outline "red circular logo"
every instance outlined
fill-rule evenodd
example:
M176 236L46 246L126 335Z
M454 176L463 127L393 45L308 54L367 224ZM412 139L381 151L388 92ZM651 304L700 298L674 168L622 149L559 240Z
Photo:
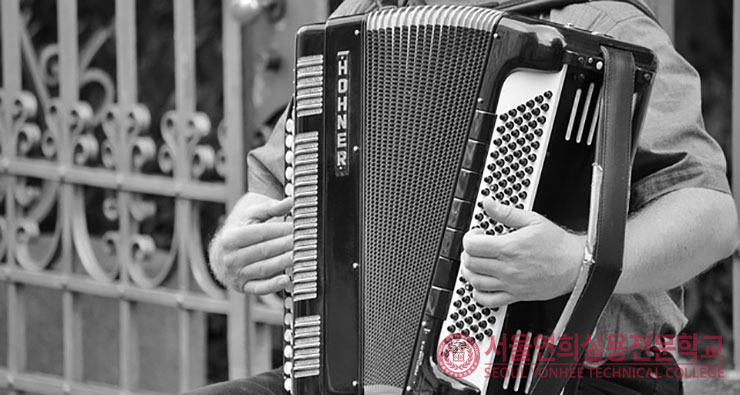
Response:
M475 339L460 333L454 333L449 335L439 344L437 352L437 362L444 373L453 378L463 378L468 376L474 372L478 365L480 360L480 351Z

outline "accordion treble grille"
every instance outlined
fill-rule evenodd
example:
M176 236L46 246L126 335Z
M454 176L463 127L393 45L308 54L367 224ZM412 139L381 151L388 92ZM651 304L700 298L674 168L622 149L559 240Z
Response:
M366 129L362 201L366 203L363 218L364 251L363 298L364 385L402 388L413 350L413 342L423 309L424 300L445 225L446 215L477 97L479 83L483 73L491 32L464 27L431 24L395 27L368 31L366 46Z

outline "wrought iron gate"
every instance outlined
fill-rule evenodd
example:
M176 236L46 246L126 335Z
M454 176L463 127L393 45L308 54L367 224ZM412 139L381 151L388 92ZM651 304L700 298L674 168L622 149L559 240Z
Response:
M220 29L220 58L212 59L216 74L223 75L221 94L210 114L198 108L198 50L196 27L197 0L158 1L172 8L172 54L158 59L143 59L136 54L143 38L137 34L137 14L145 3L134 0L110 0L107 7L114 11L109 24L93 30L79 15L83 0L46 1L56 15L56 41L38 47L22 0L0 1L2 58L0 98L0 296L0 322L7 323L0 333L0 387L15 393L128 393L177 392L206 384L206 315L226 316L228 339L228 376L241 377L270 367L269 325L281 325L281 314L271 298L253 299L225 291L213 280L206 263L205 246L220 217L246 190L245 154L254 141L246 131L256 126L252 76L261 71L251 58L265 52L232 15L239 2L224 1L216 12ZM163 114L152 114L141 91L139 70L143 61L171 62L173 92L169 92L170 102ZM298 20L281 21L283 34L292 37L291 27L325 16L325 6L305 3L295 14L304 13ZM94 57L104 48L113 48L113 73L95 66ZM171 375L175 384L146 387L141 383L157 375ZM39 363L36 349L56 348L57 359ZM166 342L174 342L174 360L166 360L164 351L148 350ZM113 365L114 374L93 375L101 363ZM38 328L51 322L58 328ZM57 316L56 322L37 317Z

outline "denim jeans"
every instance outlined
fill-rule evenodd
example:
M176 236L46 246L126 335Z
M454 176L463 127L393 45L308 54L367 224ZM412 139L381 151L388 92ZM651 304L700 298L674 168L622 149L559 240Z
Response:
M587 395L683 395L683 385L680 379L672 377L678 365L669 353L655 353L649 361L645 361L643 366L638 363L629 361L615 362L608 362L595 369L586 369L583 378L571 380L568 384L566 394ZM288 395L283 386L283 374L282 369L275 369L250 378L240 379L211 385L189 393L191 395ZM615 375L606 373L623 366L634 368L633 372L642 366L644 371L649 369L656 373L656 377L634 376L627 374L622 377L609 377Z

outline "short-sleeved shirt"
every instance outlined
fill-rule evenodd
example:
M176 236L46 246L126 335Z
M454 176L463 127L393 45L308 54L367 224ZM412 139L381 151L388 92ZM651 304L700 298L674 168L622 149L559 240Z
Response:
M657 55L659 65L633 166L630 202L630 211L635 212L656 199L680 188L704 188L730 193L726 172L726 163L720 147L705 130L701 111L700 80L697 72L674 48L670 39L655 21L630 4L616 1L599 1L572 5L540 16L558 23L570 23L577 27L610 35L616 39L647 47ZM683 313L682 291L672 297L667 291L612 296L597 326L597 332L604 335L615 334L626 336L654 336L660 334L678 334L688 321ZM251 152L248 157L249 175L249 190L282 199L283 161L283 128L281 120L266 145ZM366 12L375 8L375 2L371 0L347 0L339 7L333 16L347 15ZM484 0L426 0L426 4L476 4Z

